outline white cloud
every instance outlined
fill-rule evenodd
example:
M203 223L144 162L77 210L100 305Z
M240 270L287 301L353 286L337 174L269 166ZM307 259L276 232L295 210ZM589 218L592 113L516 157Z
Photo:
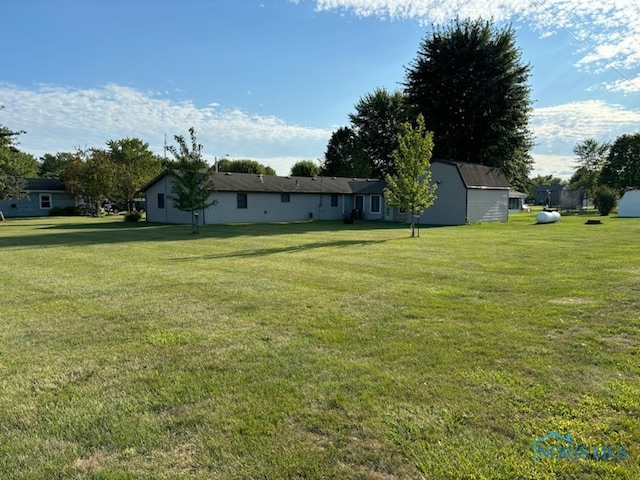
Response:
M640 74L634 78L627 78L623 80L619 80L615 82L605 85L606 89L613 92L621 92L625 94L640 93Z
M565 146L560 151L567 151L566 145L570 145L569 152L577 142L589 138L594 138L599 141L609 141L624 133L633 133L638 130L640 123L640 110L632 110L619 105L609 104L600 100L590 100L534 109L531 125L540 149L558 151L558 147Z
M580 44L582 57L578 64L598 68L631 68L640 64L640 11L637 0L599 0L595 2L580 0L496 0L489 2L485 0L455 0L444 2L440 0L316 0L316 8L321 11L348 10L359 16L373 16L392 19L416 19L426 24L447 22L454 18L493 18L497 21L519 21L527 24L544 36L559 30L568 31Z
M576 160L574 156L566 155L551 155L534 153L532 156L534 161L534 164L529 177L534 177L540 175L552 175L564 179L569 179L575 171Z
M0 123L28 131L20 140L22 149L37 156L60 151L71 151L78 147L103 147L107 140L128 137L137 137L149 143L154 151L161 154L165 133L170 144L175 134L186 135L188 128L193 126L207 158L229 154L233 158L276 157L302 159L314 159L322 155L332 131L323 129L290 124L274 116L255 115L236 109L222 109L215 101L204 107L197 107L191 102L176 103L160 96L113 84L98 88L76 89L43 85L33 89L0 84L0 97L5 108L0 115ZM282 171L274 166L279 173L288 173L288 168Z
M609 104L603 101L591 100L534 109L531 125L537 144L532 154L535 163L531 175L551 175L568 178L573 174L575 166L575 158L572 152L575 145L589 138L593 138L600 142L608 142L613 141L619 136L626 133L634 133L639 130L640 120L640 110L632 110L619 105Z

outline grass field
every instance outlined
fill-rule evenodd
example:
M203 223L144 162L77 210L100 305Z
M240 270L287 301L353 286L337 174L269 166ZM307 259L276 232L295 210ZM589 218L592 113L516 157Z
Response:
M509 223L421 229L419 238L409 238L408 226L363 222L352 225L324 222L278 225L205 226L194 236L190 226L128 224L115 219L53 218L7 221L0 224L0 478L50 479L54 478L343 479L633 479L640 478L640 219L604 218L602 225L586 225L584 216L564 217L557 224L535 225L535 213L513 215ZM551 432L573 436L575 458L534 457L534 441ZM549 439L542 442L550 453L559 452L565 441Z

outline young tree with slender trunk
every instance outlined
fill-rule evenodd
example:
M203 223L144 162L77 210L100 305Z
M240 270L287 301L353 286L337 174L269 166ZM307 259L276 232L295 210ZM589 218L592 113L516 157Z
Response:
M415 128L409 123L403 124L401 134L398 139L398 148L392 152L396 174L386 176L387 186L384 191L388 204L406 211L412 215L411 232L411 237L415 237L415 221L437 198L435 194L437 185L431 183L430 161L434 144L431 132L425 132L424 117L420 114L417 119L417 124Z
M172 186L172 199L174 208L191 213L192 227L192 233L199 233L198 212L217 204L217 200L211 199L211 195L215 192L215 186L212 177L215 168L208 165L203 158L201 153L203 146L197 142L195 130L192 126L189 130L191 143L190 148L184 137L179 135L174 136L177 146L168 146L167 150L172 154L175 160L167 166L174 177L174 182Z

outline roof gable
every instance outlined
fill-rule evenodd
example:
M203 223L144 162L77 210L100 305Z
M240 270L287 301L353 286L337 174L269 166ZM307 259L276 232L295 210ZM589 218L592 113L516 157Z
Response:
M448 160L433 160L432 163L436 162L453 165L457 168L461 178L466 188L509 189L509 183L505 175L501 169L496 167L490 167L478 164Z

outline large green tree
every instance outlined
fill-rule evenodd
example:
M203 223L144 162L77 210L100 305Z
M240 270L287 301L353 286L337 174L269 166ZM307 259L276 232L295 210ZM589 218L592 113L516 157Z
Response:
M26 178L37 176L37 161L32 155L22 152L18 149L16 140L17 136L25 132L12 130L0 124L0 200L14 198L23 198L27 195L24 189Z
M415 112L424 114L427 129L434 133L434 156L502 168L514 189L525 189L532 162L529 152L533 144L528 122L532 108L528 83L531 67L523 62L515 41L515 32L511 26L498 30L490 20L454 20L451 25L434 29L421 43L416 59L407 67L404 85L408 101Z
M48 153L40 157L39 165L38 176L49 178L60 178L66 167L74 158L74 153L70 152L58 152L60 153L52 154Z
M616 138L610 148L607 158L604 163L601 172L600 183L616 190L621 193L628 187L633 187L640 188L640 132L633 134L625 134Z
M383 88L378 88L360 98L355 105L356 112L349 115L350 122L360 141L361 146L369 159L373 175L379 178L395 171L393 163L392 152L398 147L398 137L401 131L402 124L410 120L410 117L404 95L400 91L390 92Z
M436 199L436 193L437 185L431 183L430 161L434 144L432 134L425 130L424 118L419 114L415 128L408 122L402 125L402 132L398 139L398 147L392 154L395 165L395 173L386 177L387 186L384 191L388 204L406 211L412 215L411 236L415 236L415 221L424 210L433 204Z
M598 188L600 179L601 172L611 146L609 142L601 143L592 138L588 138L582 142L575 145L573 151L577 158L577 167L569 183L570 188L577 190L584 190L587 194L589 198L593 199Z
M321 174L327 176L354 177L362 177L367 178L372 176L372 167L358 135L349 127L341 127L333 133L328 143L321 169Z
M314 177L320 175L320 167L317 163L310 160L302 160L297 162L292 166L290 171L290 175L295 176Z
M171 197L174 208L191 213L192 225L192 233L199 233L197 212L218 203L210 197L215 191L215 186L212 177L215 167L208 166L202 155L203 146L197 142L195 130L192 126L189 130L190 138L190 146L184 137L179 135L174 136L177 146L173 145L166 147L175 159L169 163L169 168L174 177Z
M255 174L272 175L276 174L275 170L269 166L264 165L258 161L247 159L231 159L223 158L217 161L217 170L221 172L250 173Z
M107 142L115 176L113 184L113 189L109 196L118 202L125 204L130 213L135 200L140 195L139 190L162 171L163 165L162 159L149 150L149 144L137 138L125 138L118 140L111 140Z
M78 149L67 163L59 176L65 186L66 190L73 195L82 197L86 209L94 215L99 215L103 201L110 196L114 189L115 177L115 169L110 154L105 149L92 148L88 149Z

